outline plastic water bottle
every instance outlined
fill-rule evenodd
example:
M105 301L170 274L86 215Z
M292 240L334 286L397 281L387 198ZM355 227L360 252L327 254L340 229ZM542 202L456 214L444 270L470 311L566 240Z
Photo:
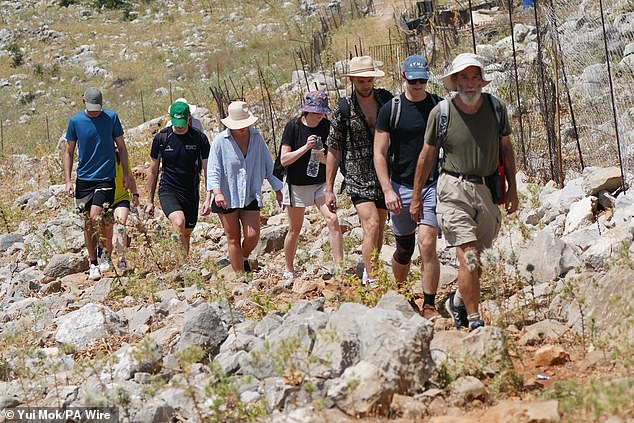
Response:
M316 156L315 151L323 149L323 145L320 136L317 136L315 144L312 148L310 157L309 162L307 168L307 176L314 177L318 176L320 161Z

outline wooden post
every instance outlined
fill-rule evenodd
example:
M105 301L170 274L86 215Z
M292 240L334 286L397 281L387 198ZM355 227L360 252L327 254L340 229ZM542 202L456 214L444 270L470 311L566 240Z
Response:
M142 114L142 119L143 123L146 122L144 107L144 104L143 93L141 90L140 95L141 102Z

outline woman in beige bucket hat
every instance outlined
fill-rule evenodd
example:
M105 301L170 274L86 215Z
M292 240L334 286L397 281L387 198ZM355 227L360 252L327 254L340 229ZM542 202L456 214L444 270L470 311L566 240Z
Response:
M248 104L240 100L229 104L227 117L220 121L228 128L217 135L212 142L208 165L207 190L213 192L212 211L218 215L222 223L228 241L229 257L233 270L237 272L251 271L248 258L259 241L260 233L260 209L263 204L261 190L265 177L276 192L278 203L281 207L282 192L282 182L273 175L273 162L267 146L259 131L252 126L259 119L249 111Z

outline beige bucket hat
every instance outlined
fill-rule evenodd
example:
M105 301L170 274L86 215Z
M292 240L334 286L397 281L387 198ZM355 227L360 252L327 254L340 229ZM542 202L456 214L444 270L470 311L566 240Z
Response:
M240 101L233 101L228 107L228 116L220 121L228 128L231 129L241 129L252 125L259 119L252 115L249 111L247 103Z
M383 62L374 60L369 56L361 56L357 57L354 57L350 60L349 65L349 69L348 73L343 76L351 77L381 77L385 75L383 71L377 68L383 65Z
M479 56L472 53L462 53L455 57L451 65L450 71L442 77L442 81L445 87L450 91L457 91L457 87L452 78L452 76L469 67L474 66L480 68L482 79L484 82L483 86L487 85L492 81L486 77L484 66Z

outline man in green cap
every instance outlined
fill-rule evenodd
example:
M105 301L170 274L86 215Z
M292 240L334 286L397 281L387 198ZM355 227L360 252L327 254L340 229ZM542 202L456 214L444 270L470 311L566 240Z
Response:
M154 217L154 200L159 171L159 160L163 161L161 178L158 191L161 208L170 221L173 229L179 231L181 241L186 254L188 253L191 233L197 222L198 217L200 170L204 169L206 181L207 164L210 148L209 140L203 132L191 126L191 113L187 103L176 101L170 108L170 115L172 126L161 130L153 139L150 155L150 165L148 171L148 202L145 211L148 216ZM201 215L206 216L210 211L210 192L206 194L201 210Z

